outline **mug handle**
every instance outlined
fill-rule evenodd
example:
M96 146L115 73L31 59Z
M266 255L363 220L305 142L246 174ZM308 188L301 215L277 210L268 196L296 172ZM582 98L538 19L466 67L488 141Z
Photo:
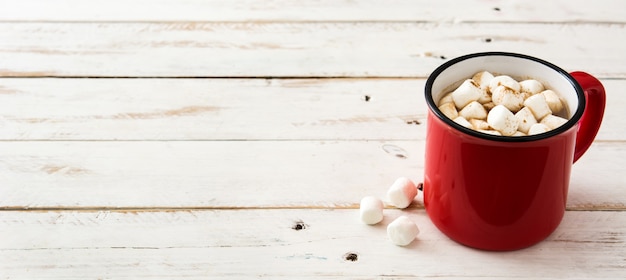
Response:
M583 89L586 100L586 107L579 123L580 124L576 139L576 143L573 162L575 162L585 153L592 143L600 127L604 114L606 99L605 90L600 81L588 73L578 71L570 73L570 74L579 84Z

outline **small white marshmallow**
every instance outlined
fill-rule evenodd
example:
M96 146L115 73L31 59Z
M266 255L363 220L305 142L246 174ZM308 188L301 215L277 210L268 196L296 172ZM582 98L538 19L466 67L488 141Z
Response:
M453 120L459 116L458 112L455 106L451 101L450 103L446 103L438 107L441 112L447 117Z
M481 119L470 119L469 121L473 128L477 130L487 130L489 129L489 125L485 120Z
M536 123L538 124L534 124L529 130L528 135L533 135L542 133L550 131L550 128L544 124L540 123Z
M453 121L460 125L470 129L473 129L473 127L469 121L462 116L456 117Z
M540 123L545 125L551 129L555 129L566 123L568 120L564 118L559 117L554 115L547 115L547 116L543 118L540 122Z
M492 99L495 105L503 105L512 112L517 112L522 108L524 100L524 95L517 91L515 91L507 87L503 86L497 86L492 93Z
M391 185L387 192L387 196L391 204L399 208L405 208L409 206L417 195L417 189L414 183L409 179L405 177L400 177Z
M360 206L360 215L361 221L368 225L372 225L380 222L383 218L383 210L384 206L382 201L378 198L373 196L367 196L361 199Z
M438 104L443 105L441 104L449 103L453 103L453 101L452 97L451 92L450 92L445 95L445 96L440 99Z
M475 74L472 78L477 84L479 84L481 89L485 90L489 87L490 81L495 77L490 72L486 71L482 71Z
M461 109L471 102L476 101L483 95L483 91L479 87L479 86L474 80L470 79L466 79L459 87L452 92L452 98L457 109Z
M519 82L520 86L520 91L523 92L529 93L530 95L534 95L544 91L544 87L542 83L538 81L533 79L528 79L530 80L526 80Z
M552 112L556 114L562 111L563 109L563 105L558 95L555 91L549 90L544 90L546 91L541 92L549 106Z
M396 245L401 246L405 246L410 244L416 237L419 233L419 229L415 223L409 218L405 216L400 216L392 222L387 226L387 233L390 240Z
M477 130L480 132L487 134L499 136L503 136L502 135L499 131L493 130Z
M466 119L485 119L487 116L487 112L483 106L477 101L472 101L462 109L459 113L459 115L464 117Z
M486 90L483 90L483 93L481 97L477 100L480 104L484 104L492 101L492 97L490 93Z
M500 86L503 86L514 91L514 92L519 93L520 91L521 86L520 85L516 80L509 76L503 75L499 75L490 80L489 89L493 95L496 88Z
M532 125L536 124L537 122L532 112L528 107L524 107L514 115L517 117L519 123L518 127L518 131L522 132L526 134L527 134Z
M492 128L500 132L502 135L507 136L513 135L517 130L519 125L519 121L511 111L502 105L496 105L488 114L487 121Z
M532 96L531 96L525 100L523 104L533 113L535 119L540 120L546 116L552 114L552 112L543 94L537 94Z
M483 104L482 104L484 108L488 111L492 109L492 108L496 106L497 105L492 102L488 102Z
M524 136L528 135L524 133L518 130L519 131L517 131L511 136Z

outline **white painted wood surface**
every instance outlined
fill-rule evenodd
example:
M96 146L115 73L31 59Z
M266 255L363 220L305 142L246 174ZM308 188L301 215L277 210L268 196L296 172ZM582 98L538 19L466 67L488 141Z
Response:
M397 177L406 176L418 182L422 181L424 141L419 140L409 141L132 141L128 142L108 141L72 141L68 142L48 141L18 141L0 142L0 166L4 184L0 204L9 209L31 208L100 207L110 208L157 207L253 208L260 207L302 207L357 208L361 198L366 195L385 196L386 190ZM574 167L568 207L574 210L621 210L626 208L626 177L618 176L626 164L626 145L609 142L597 142Z
M251 279L255 278L286 279L385 279L432 278L436 279L519 278L612 278L617 279L624 274L626 216L624 212L579 211L567 212L561 227L541 245L518 251L501 253L485 252L467 248L447 239L430 223L424 210L387 211L385 220L377 226L369 226L359 223L356 210L289 209L255 210L180 211L157 212L149 211L98 211L0 212L0 235L10 237L0 239L0 267L6 275L18 275L22 278L83 279L111 278L158 279L180 278L185 279ZM421 225L419 239L406 247L393 246L386 238L385 225L399 215L407 215ZM346 260L347 254L356 254L356 261Z
M427 108L423 98L424 79L164 79L38 79L6 78L0 82L0 122L5 128L0 138L4 140L267 140L424 140ZM622 141L626 132L626 120L622 117L626 99L610 95L606 111L606 117L597 137L598 141ZM608 93L621 92L626 86L626 79L602 79Z
M377 23L373 22L257 23L253 22L217 23L184 22L130 23L89 23L9 22L0 24L0 75L24 77L54 76L71 77L346 77L426 77L439 65L448 59L472 52L505 50L525 53L546 59L569 71L584 70L600 77L625 77L623 51L626 47L626 34L624 24L606 23L453 23L423 22Z
M154 1L0 0L0 279L323 279L534 279L538 278L626 279L626 134L624 117L626 78L626 1L405 1L287 1L283 0L193 1ZM547 59L569 71L582 70L600 77L608 92L605 120L594 145L573 167L565 220L547 240L528 249L503 253L483 252L458 245L441 234L429 221L419 197L408 210L386 209L382 225L366 226L357 221L358 203L363 195L382 196L397 176L407 176L419 183L422 175L426 107L422 96L425 79L436 66L457 55L490 50L521 52ZM385 225L398 215L409 215L422 229L418 239L407 248L395 247L385 237Z
M549 1L533 0L521 1L492 0L488 1L478 0L461 1L449 0L430 1L426 0L391 0L387 1L373 0L304 0L300 1L280 0L243 0L231 1L209 0L186 0L182 1L160 0L121 0L99 1L64 0L0 0L0 21L28 21L93 22L114 21L118 22L209 21L224 22L243 21L262 22L266 21L275 22L285 21L291 22L332 21L340 22L369 21L424 21L455 22L468 21L491 22L611 22L626 23L623 12L626 4L618 0L599 0L590 5L588 1L580 0L561 0Z

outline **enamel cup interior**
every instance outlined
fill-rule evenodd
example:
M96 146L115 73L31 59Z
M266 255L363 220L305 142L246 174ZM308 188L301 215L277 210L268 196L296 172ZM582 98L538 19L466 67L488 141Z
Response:
M470 78L475 74L482 71L487 71L491 73L495 76L502 75L506 75L510 76L518 81L529 79L534 79L542 83L546 89L551 89L557 93L565 103L568 113L568 118L571 118L573 113L578 107L579 103L578 96L575 89L572 85L572 81L567 78L563 70L541 62L522 57L507 55L495 54L497 55L473 56L450 65L445 69L440 72L433 82L432 87L433 100L437 106L439 101L445 94L454 90L465 80Z

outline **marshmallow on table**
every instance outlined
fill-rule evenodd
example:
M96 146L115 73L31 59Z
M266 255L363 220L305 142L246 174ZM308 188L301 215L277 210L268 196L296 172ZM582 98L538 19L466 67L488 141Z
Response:
M361 221L367 224L372 225L380 222L383 218L383 210L384 206L382 201L378 198L373 196L367 196L361 199L360 206L360 215Z
M492 92L492 100L495 105L502 105L509 109L510 111L515 112L519 111L523 106L524 99L524 95L518 91L512 89L502 85L501 85L494 88Z
M387 196L391 204L399 208L405 208L410 205L417 194L417 189L414 183L409 179L405 177L400 177L391 185L387 192Z
M401 246L405 246L411 243L416 237L419 233L419 230L416 224L409 218L405 216L400 216L392 222L387 226L387 232L388 236L392 242L396 245Z
M525 100L523 104L533 113L535 119L540 120L548 115L553 114L543 94L537 94L531 96Z
M522 132L526 134L528 133L531 126L537 123L537 121L534 116L532 112L528 107L524 107L514 115L517 117L519 123L518 126L518 131Z
M542 133L550 131L550 128L544 124L540 123L539 123L532 125L529 130L528 135L533 135Z
M466 79L459 87L452 92L452 98L457 109L461 109L471 102L476 101L483 95L483 91L480 87L474 80L470 79Z
M566 123L569 120L553 115L546 115L540 122L540 123L546 125L547 127L551 129L555 129Z
M487 112L483 105L477 101L472 101L463 108L458 114L466 119L482 119L486 118L487 114Z
M517 130L519 125L519 121L511 111L502 105L496 105L488 114L487 121L492 128L498 131L505 136L510 136L514 134Z
M451 102L443 104L437 108L447 117L451 119L454 119L458 117L459 115L455 105Z
M554 91L550 90L546 90L542 92L541 93L544 97L550 108L553 113L557 113L561 111L563 109L563 105L558 95Z

